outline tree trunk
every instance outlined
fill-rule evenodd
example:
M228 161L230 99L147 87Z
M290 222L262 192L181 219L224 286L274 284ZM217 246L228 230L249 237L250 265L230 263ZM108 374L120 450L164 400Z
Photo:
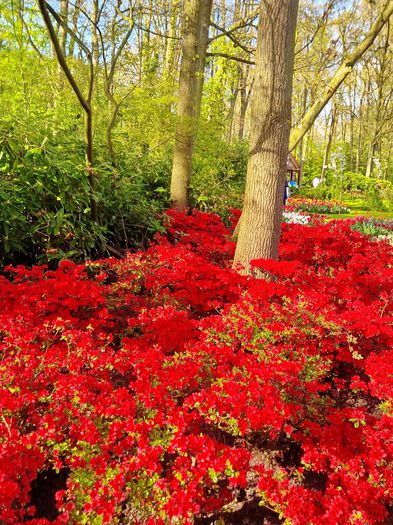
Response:
M198 30L197 53L196 59L197 63L196 80L196 98L195 113L194 117L196 125L198 125L200 114L204 80L204 76L206 60L206 55L208 43L208 37L213 0L200 0L200 4L198 16Z
M98 0L93 0L93 6L92 4L93 9L92 18L92 55L94 67L97 67L99 59L99 50L98 33L99 13L99 9Z
M239 81L240 103L239 124L238 135L238 140L241 141L244 139L245 121L247 109L248 101L247 93L247 89L248 69L244 70L246 68L240 67L240 77Z
M67 33L63 26L59 26L59 40L60 48L64 56L66 56ZM68 19L69 9L68 0L61 0L60 3L60 16L64 24L68 25Z
M337 107L333 106L331 116L331 120L327 141L327 143L324 156L322 168L321 173L321 180L324 180L326 175L326 168L327 170L330 154L331 148L335 131L336 121L336 108Z
M352 173L354 169L354 129L355 119L356 97L356 86L353 89L353 98L350 90L350 128L349 126L350 132L350 140L349 161L349 168Z
M260 6L260 16L256 56L255 83L252 98L250 147L243 212L234 262L234 266L241 265L243 273L251 273L250 261L257 258L277 259L283 207L283 200L286 172L290 126L295 33L298 7L298 0L262 0Z
M192 168L192 156L197 130L200 111L208 35L208 31L212 6L212 0L185 0L183 19L183 37L179 89L179 97L177 115L176 137L171 182L171 198L172 206L177 209L187 209L189 205L189 198L188 194Z
M239 90L237 86L234 88L232 88L232 91L230 100L230 104L228 114L228 127L227 138L228 142L232 142L233 136L233 135L235 108Z
M393 1L386 2L384 9L377 18L366 37L348 56L336 72L325 90L308 111L301 121L300 125L292 130L290 138L290 149L295 148L298 143L314 122L315 120L345 79L352 71L355 65L372 44L386 23L389 19L393 12Z
M374 136L369 145L368 152L367 160L366 173L365 172L366 177L372 177L374 164L374 158L376 146L376 145L374 138Z
M66 52L67 38L67 32L64 27L66 26L60 25L58 34L60 49L65 58L67 56ZM64 25L68 24L69 9L68 0L60 0L60 17ZM58 83L61 90L64 86L64 78L62 69L60 63L58 63L57 68Z
M168 37L166 41L166 46L164 68L164 75L166 79L171 79L174 74L176 42L176 31L177 23L179 15L179 10L180 4L179 0L172 0L170 11L170 16L168 32Z
M76 0L74 4L74 8L72 16L72 28L73 33L77 34L78 30L78 20L80 12L80 8L81 0ZM75 40L72 38L70 38L69 43L68 51L68 55L73 58L75 47Z
M303 177L304 168L306 156L307 143L306 136L303 136L298 145L298 149L300 162L299 163L300 166L299 185ZM302 118L307 108L308 94L308 90L306 85L303 89L302 98L301 116Z

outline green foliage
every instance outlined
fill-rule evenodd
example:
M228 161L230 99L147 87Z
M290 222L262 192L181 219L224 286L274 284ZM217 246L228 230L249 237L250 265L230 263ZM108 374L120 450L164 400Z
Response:
M214 131L204 128L199 136L193 164L194 173L191 183L191 192L192 204L202 210L215 212L221 215L225 215L230 207L242 207L245 176L247 167L247 143L237 143L229 144L218 136L214 137Z
M393 209L393 185L389 180L367 177L364 174L347 171L341 174L339 174L331 169L327 170L326 178L317 188L313 188L311 184L314 177L320 177L320 167L316 161L311 160L307 165L303 182L299 192L299 196L304 197L319 199L352 201L354 199L361 199L361 210L389 210Z
M353 196L362 195L366 202L370 207L372 209L391 209L393 202L393 186L391 181L368 177L360 173L346 172L343 179L343 188L346 193Z
M16 152L16 159L9 153L12 140L2 144L0 152L0 170L2 174L0 181L0 197L2 202L0 224L1 262L25 260L41 262L68 257L85 258L97 249L97 244L103 240L104 229L90 220L90 190L84 167L72 164L65 159L54 159L52 154L37 147Z

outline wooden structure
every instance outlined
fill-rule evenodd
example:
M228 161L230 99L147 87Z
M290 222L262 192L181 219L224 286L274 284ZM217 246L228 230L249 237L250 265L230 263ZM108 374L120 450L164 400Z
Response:
M297 187L299 187L301 182L301 170L300 166L294 157L291 153L288 153L287 166L287 170L289 177L289 184L291 187L291 182L296 184Z

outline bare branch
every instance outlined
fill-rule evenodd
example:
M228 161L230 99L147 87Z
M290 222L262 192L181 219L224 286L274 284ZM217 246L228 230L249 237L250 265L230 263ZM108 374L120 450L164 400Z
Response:
M234 43L236 47L239 47L249 54L254 54L255 50L246 46L239 41L233 34L233 32L239 29L239 27L236 28L229 31L228 31L211 21L210 24L213 27L221 31L221 34L217 36L213 37L209 40L209 43L216 39L221 37L224 36L228 36L229 39Z
M214 52L209 52L208 51L207 56L216 56L225 58L239 62L252 65L255 65L255 61L250 60L232 55L224 53Z
M50 12L58 24L71 36L80 47L84 51L88 58L91 57L91 52L80 38L75 34L50 5L48 2L42 2L39 0L39 4L41 8L41 3L46 5L47 10ZM41 11L42 13L42 8ZM57 40L57 35L56 38Z
M72 88L85 112L88 113L90 112L90 108L89 104L87 100L82 93L73 76L68 66L64 55L61 50L58 38L55 31L49 15L48 10L49 6L46 0L38 0L38 4L46 26L58 60L60 65L64 72ZM56 13L55 19L59 18ZM61 21L62 25L64 23Z

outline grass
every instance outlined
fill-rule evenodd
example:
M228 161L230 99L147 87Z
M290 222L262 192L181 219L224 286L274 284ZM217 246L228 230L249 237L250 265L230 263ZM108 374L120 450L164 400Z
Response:
M381 219L393 219L393 211L364 210L358 209L360 210L354 210L350 213L342 214L330 214L325 216L329 219L335 219L350 218L363 217Z

